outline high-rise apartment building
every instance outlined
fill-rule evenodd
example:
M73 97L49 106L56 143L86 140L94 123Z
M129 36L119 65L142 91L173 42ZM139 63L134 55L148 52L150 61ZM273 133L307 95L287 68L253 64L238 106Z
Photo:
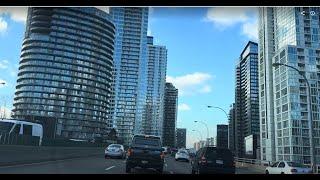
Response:
M271 63L283 63L297 68L300 72L306 76L311 87L311 106L313 122L313 135L315 148L316 162L320 163L320 134L319 130L320 126L320 120L319 116L320 108L320 101L319 97L320 87L320 45L319 40L320 28L319 19L320 9L317 7L269 7L267 8L259 8L259 89L260 93L259 97L260 101L261 157L262 160L276 161L284 160L305 163L310 163L311 159L310 146L310 139L308 120L308 96L306 82L302 76L293 69L283 66L273 67Z
M44 136L49 138L58 137L84 139L90 139L96 136L101 136L106 135L112 125L109 115L110 109L111 90L112 80L115 27L107 13L95 8L36 8L28 8L26 27L21 53L18 76L14 101L13 117L41 123L44 127Z
M143 133L142 125L146 118L145 116L147 89L147 38L148 16L148 7L132 7L128 8L120 7L111 7L109 10L111 16L116 27L115 50L114 54L115 68L115 77L114 81L115 85L114 93L114 108L113 118L114 126L117 130L118 136L123 140L125 144L129 144L133 134L138 134Z
M177 128L176 133L176 147L179 148L186 148L186 129L184 128Z
M233 103L230 107L229 113L228 117L229 115L229 127L228 125L229 129L229 138L228 142L229 142L228 148L233 152L235 152L235 132L236 134L235 127L235 103Z
M174 147L176 144L176 129L177 123L178 103L178 89L176 89L172 83L166 83L165 86L164 105L163 125L163 132L162 137L163 145L165 146Z
M259 93L258 88L258 44L254 42L249 41L243 50L240 56L239 61L236 67L236 78L235 101L235 120L234 124L235 128L234 136L235 150L235 155L238 157L244 157L245 153L245 137L252 135L259 135L259 102L258 97ZM256 145L257 141L254 142Z
M166 77L167 55L167 50L165 46L153 45L153 37L148 36L147 55L148 59L147 64L147 71L148 75L147 80L147 92L146 113L146 117L142 123L142 130L144 134L156 135L161 137L163 129L164 104L164 100Z
M228 148L228 125L218 124L217 127L216 145L216 147L221 148Z

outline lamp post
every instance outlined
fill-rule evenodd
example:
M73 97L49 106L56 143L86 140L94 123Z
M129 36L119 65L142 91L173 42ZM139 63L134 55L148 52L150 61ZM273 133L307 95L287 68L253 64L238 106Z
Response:
M202 135L200 131L194 129L191 131L198 132L200 136L200 141L202 141ZM199 139L199 138L198 137L198 139Z
M292 69L296 71L303 77L306 82L308 90L307 92L308 106L308 117L309 131L309 135L311 151L311 165L313 172L316 172L315 161L314 149L313 134L313 124L311 100L311 88L309 82L306 77L304 73L298 69L292 66L286 64L280 63L273 63L272 66L274 67L285 66Z
M208 145L209 132L209 130L207 124L202 121L194 121L195 123L199 122L205 125L207 130L207 137L206 142Z
M227 124L230 124L228 123L229 117L229 116L226 111L222 108L215 106L208 105L207 107L210 108L221 109L219 110L223 111L227 118ZM228 148L231 148L229 146L230 142L229 135L230 134L229 129L229 125L228 128Z

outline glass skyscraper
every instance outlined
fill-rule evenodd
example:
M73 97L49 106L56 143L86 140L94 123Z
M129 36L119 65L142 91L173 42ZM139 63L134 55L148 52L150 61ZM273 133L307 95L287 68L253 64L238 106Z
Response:
M25 35L22 46L17 83L14 101L14 118L23 119L42 123L44 127L44 134L49 137L55 137L60 136L66 138L89 139L107 134L108 131L112 124L110 116L110 108L113 62L113 58L115 31L115 27L107 13L95 8L29 8L27 18Z
M176 131L177 123L178 103L178 89L171 83L166 82L165 86L164 103L164 109L163 128L162 132L163 130L162 138L163 146L175 147L176 143Z
M115 80L114 78L115 87L114 91L115 93L113 118L114 126L117 130L118 136L123 140L125 144L129 144L133 134L138 134L143 133L142 124L146 119L145 115L147 88L147 39L148 17L148 7L139 8L135 7L131 8L115 7L111 7L109 11L111 16L116 27L115 50L114 54L115 68Z
M320 43L319 39L320 31L320 24L319 17L320 9L317 7L278 7L274 8L259 8L259 80L260 102L261 158L264 160L275 161L282 160L299 162L304 163L310 163L310 139L308 120L308 100L306 83L302 76L294 70L284 66L272 67L272 63L283 63L294 67L306 75L311 87L311 97L313 124L313 135L315 148L316 162L320 163L320 119L319 115L320 109Z
M243 50L240 56L236 69L235 109L235 117L234 128L235 128L234 132L235 155L238 157L244 157L245 153L245 137L252 135L259 135L259 117L258 82L258 44L254 42L249 41Z
M164 95L166 79L167 54L167 50L165 46L153 45L153 37L148 36L148 55L147 70L148 74L147 81L147 95L146 114L146 118L142 125L142 128L145 134L155 135L161 137L163 128Z

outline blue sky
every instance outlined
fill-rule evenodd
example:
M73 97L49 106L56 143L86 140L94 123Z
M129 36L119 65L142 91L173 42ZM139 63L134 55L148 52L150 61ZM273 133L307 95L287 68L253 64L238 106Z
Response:
M155 7L150 9L149 25L148 34L154 36L155 44L167 46L168 51L167 80L173 83L179 90L179 95L178 128L187 128L187 146L190 147L200 136L191 129L200 130L204 139L206 136L206 130L205 125L194 123L195 120L207 123L209 127L209 137L216 137L216 124L223 123L228 123L225 114L217 109L207 109L207 105L219 106L227 111L234 100L234 86L235 82L234 69L239 56L246 43L250 40L257 41L257 13L256 9L252 8L229 7L229 8L218 7L204 8ZM11 109L17 74L20 51L25 27L25 22L26 12L25 8L8 8L2 7L0 10L0 82L4 80L7 84L4 86L0 85L0 103L2 113L5 105L7 109L7 113Z

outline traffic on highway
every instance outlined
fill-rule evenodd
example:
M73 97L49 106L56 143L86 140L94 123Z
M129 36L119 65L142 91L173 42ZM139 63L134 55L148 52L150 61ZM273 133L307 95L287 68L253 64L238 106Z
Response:
M120 144L111 144L98 154L94 154L90 156L86 156L63 159L59 159L48 161L15 164L15 165L0 166L0 174L31 174L35 173L39 174L205 174L218 174L222 173L233 174L247 174L264 173L263 171L259 171L244 167L236 168L233 156L229 150L209 146L199 149L196 153L194 149L187 149L183 148L179 149L161 146L160 137L148 135L134 135L130 145L126 150L124 145Z

